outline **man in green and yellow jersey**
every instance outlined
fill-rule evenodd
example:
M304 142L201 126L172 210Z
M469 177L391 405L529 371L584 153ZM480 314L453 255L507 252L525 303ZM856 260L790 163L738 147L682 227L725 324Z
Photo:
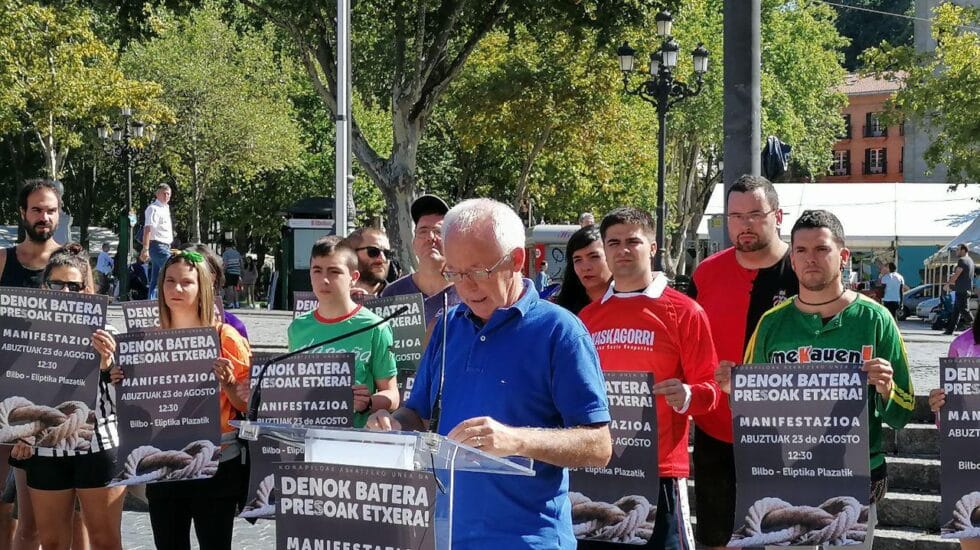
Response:
M914 406L914 393L909 375L907 354L897 326L887 309L870 299L844 287L841 275L842 266L849 260L850 252L845 246L843 227L837 217L825 210L806 210L792 227L790 252L792 265L800 284L799 295L778 305L763 315L746 348L745 363L806 363L810 362L861 363L868 376L868 395L872 510L868 524L870 530L875 519L875 503L883 497L887 488L887 474L881 442L882 421L896 429L901 428L910 420ZM731 368L722 368L716 372L716 379L725 391L729 391Z

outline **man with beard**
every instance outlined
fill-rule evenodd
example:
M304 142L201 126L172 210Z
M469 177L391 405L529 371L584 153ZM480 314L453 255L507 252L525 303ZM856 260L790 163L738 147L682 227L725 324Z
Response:
M800 283L799 295L784 302L764 314L747 346L744 363L783 362L808 363L805 354L792 353L804 347L842 353L856 353L867 358L861 368L867 373L869 417L868 421L871 479L867 537L861 547L871 549L873 542L873 530L877 520L876 503L886 494L887 475L882 444L882 421L897 430L910 420L914 407L914 393L908 370L908 360L904 344L894 319L884 306L854 291L845 289L840 270L849 258L850 252L845 246L843 229L837 217L825 210L808 210L803 212L791 231L791 263ZM715 376L724 391L729 392L732 367L720 364Z
M449 306L458 304L460 300L453 284L446 281L442 272L446 262L442 246L442 225L448 206L442 199L434 195L422 195L411 204L411 213L415 226L412 246L419 263L418 269L415 273L402 277L388 285L381 294L382 297L422 293L424 300L424 315L427 327L443 305L443 298L445 294Z
M0 250L0 286L36 288L40 287L44 269L53 251L61 246L53 239L59 220L59 213L61 206L61 195L55 183L50 180L36 179L26 181L19 191L18 200L21 227L25 230L26 240L12 247ZM15 467L19 518L15 536L15 547L38 547L38 539L27 487L23 461L15 461L11 458L10 465ZM0 506L0 544L10 541L13 524L8 520L11 516L11 507L7 502ZM11 447L3 446L0 455L2 463L0 482L13 483L13 476L9 476L6 468Z
M728 192L726 200L728 205L727 230L733 246L715 254L701 262L694 273L690 293L707 312L718 360L730 366L742 360L748 340L763 312L800 291L790 263L789 246L779 238L779 228L783 218L774 186L764 177L744 175L735 182ZM696 539L701 544L716 548L724 547L730 538L733 527L736 491L731 408L726 399L708 414L695 416L694 464L697 481L695 485Z
M352 290L352 296L358 302L379 296L387 284L386 278L389 270L389 266L392 253L388 238L385 232L379 229L369 227L356 230L344 239L341 244L356 251L358 262L358 269L360 276Z

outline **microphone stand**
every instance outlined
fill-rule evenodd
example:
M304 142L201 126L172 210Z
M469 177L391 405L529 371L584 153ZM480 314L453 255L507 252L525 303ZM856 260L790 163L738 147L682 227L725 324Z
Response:
M429 426L429 432L434 433L438 433L438 428L441 417L441 403L445 378L446 362L446 346L448 323L448 293L443 293L443 302L442 315L443 329L441 337L442 343L439 385L433 406Z

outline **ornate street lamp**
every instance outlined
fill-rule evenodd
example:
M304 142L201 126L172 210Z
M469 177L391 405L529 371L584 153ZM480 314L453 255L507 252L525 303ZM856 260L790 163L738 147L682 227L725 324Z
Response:
M678 63L679 44L671 37L672 18L669 12L664 11L655 15L657 34L663 41L657 51L650 53L649 60L649 78L634 88L630 88L630 80L635 68L635 57L637 52L625 42L617 49L623 80L624 92L638 97L655 106L657 110L659 127L658 136L658 178L656 223L657 227L655 269L663 271L664 222L665 216L665 158L667 114L672 106L684 99L698 95L702 88L704 75L707 71L709 52L701 43L691 52L696 80L696 86L692 87L676 79L674 73Z
M125 211L120 215L119 230L119 249L116 257L124 260L115 266L119 285L119 301L125 301L129 299L128 269L132 247L133 238L132 231L136 221L132 195L132 178L133 166L145 149L134 146L133 140L147 137L152 141L155 136L142 121L134 120L132 109L126 106L121 109L121 120L110 128L105 125L99 125L96 129L98 137L103 141L103 147L106 153L123 162L126 168L127 188L127 198Z

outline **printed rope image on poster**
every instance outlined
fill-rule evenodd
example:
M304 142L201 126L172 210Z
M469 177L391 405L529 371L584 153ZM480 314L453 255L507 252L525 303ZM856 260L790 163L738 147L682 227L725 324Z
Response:
M980 456L977 451L980 434L980 358L965 357L961 358L940 358L940 385L945 391L945 403L939 413L939 434L941 465L940 475L941 487L941 512L940 521L942 538L980 538Z
M870 492L867 377L858 364L807 363L803 364L754 364L737 366L732 370L731 401L733 414L736 475L738 485L734 533L728 547L783 546L844 546L862 544L866 537Z
M393 332L393 344L392 349L398 370L397 377L398 386L402 394L402 401L407 400L424 350L422 343L425 337L426 327L424 313L424 300L421 293L410 294L366 300L363 304L381 318L390 315L403 306L409 306L406 311L388 322Z
M97 422L95 409L100 377L100 356L92 345L94 331L105 328L108 296L32 289L2 287L0 293L0 376L3 382L0 392L0 444L14 444L20 439L33 446L67 450L86 450L90 448Z
M117 336L117 363L126 377L117 385L120 446L116 473L110 485L129 485L211 477L217 472L221 438L219 385L212 369L220 349L218 335L213 327L128 333Z
M660 486L659 482L656 411L651 390L654 383L652 373L634 372L604 372L611 419L610 430L613 443L613 455L607 467L574 469L569 471L569 496L575 538L637 545L648 545L653 532Z
M127 332L139 332L159 329L160 325L159 310L159 304L158 300L141 300L121 303L125 326Z
M302 462L276 464L276 490L281 496L277 504L276 546L277 550L328 548L383 548L425 550L435 550L433 511L437 490L434 476L428 472L423 472Z
M302 354L270 364L266 369L262 385L262 398L257 418L261 421L318 428L346 428L352 425L354 353L324 353L320 354ZM251 465L248 497L240 517L248 519L274 519L276 499L274 472L274 463L304 460L302 442L296 445L274 440L266 436L249 443ZM251 384L254 392L261 366L276 356L269 353L253 354Z
M318 302L314 293L310 291L293 291L293 317L294 319L309 311L315 310L318 306Z

